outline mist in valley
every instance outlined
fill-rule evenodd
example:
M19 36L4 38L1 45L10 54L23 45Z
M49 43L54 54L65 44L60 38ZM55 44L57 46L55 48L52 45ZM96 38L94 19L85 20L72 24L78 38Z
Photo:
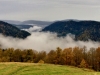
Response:
M39 51L45 50L44 51L56 50L57 47L59 47L63 49L71 47L77 47L75 46L82 47L86 46L88 50L93 47L94 48L96 48L100 46L100 42L90 41L92 40L88 41L83 42L85 41L75 41L74 39L75 35L69 34L65 36L67 37L57 37L57 34L56 33L46 32L38 32L43 28L36 26L34 26L28 29L22 29L25 30L31 33L31 36L29 36L25 39L14 38L12 37L7 37L1 34L0 35L0 40L1 48L8 48L23 49L21 50L26 49L31 49Z

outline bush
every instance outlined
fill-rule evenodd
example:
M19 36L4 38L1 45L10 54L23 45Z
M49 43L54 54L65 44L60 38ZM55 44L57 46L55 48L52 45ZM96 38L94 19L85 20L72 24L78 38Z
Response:
M44 61L43 60L39 60L38 64L39 63L45 64L44 63Z

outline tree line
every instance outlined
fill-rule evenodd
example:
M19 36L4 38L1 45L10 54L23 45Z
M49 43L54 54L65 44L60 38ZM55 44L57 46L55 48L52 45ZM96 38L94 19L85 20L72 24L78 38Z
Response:
M0 62L28 62L37 63L41 61L43 61L45 63L55 64L66 65L74 66L82 68L88 68L93 69L97 71L100 71L100 47L96 48L90 48L90 50L86 50L88 49L85 47L81 48L77 47L72 48L70 47L71 48L66 48L62 50L62 49L58 47L56 50L50 50L49 52L43 51L38 52L38 51L30 49L25 49L25 50L10 48L4 49L0 48Z

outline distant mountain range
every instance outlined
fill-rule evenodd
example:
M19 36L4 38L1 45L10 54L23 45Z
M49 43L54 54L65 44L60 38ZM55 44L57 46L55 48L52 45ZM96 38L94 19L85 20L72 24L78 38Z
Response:
M19 28L20 29L27 29L31 27L36 26L43 27L43 28L51 24L52 24L52 22L46 21L41 21L33 20L21 21L8 20L1 20L3 21L13 25Z
M1 21L0 22L0 33L6 36L10 36L18 38L23 38L23 39L30 35L31 35L31 34L25 31L21 30L14 26L5 22Z
M13 20L0 20L6 22L10 24L17 25L21 24L21 21Z
M75 35L75 40L81 40L86 41L90 39L91 40L96 41L100 41L100 22L96 21L87 21L73 20L69 20L57 21L53 23L54 22L39 21L38 21L31 20L22 22L18 21L10 21L7 23L6 24L7 20L6 22L0 21L0 33L4 34L3 35L16 37L21 38L25 38L31 34L25 31L19 30L22 29L27 29L34 26L34 25L42 27L43 27L45 28L41 31L46 32L48 31L57 33L59 37L60 37L64 36L63 37L70 33Z
M24 21L20 24L30 24L43 25L49 25L53 22L46 21L42 21L34 20L26 20L28 21Z
M58 33L58 36L65 36L70 33L75 35L75 40L81 40L86 41L90 39L91 40L96 41L100 41L100 22L94 21L84 21L74 20L70 20L64 21L66 20L62 21L59 21L55 22L52 24L44 28L42 31L47 32L47 31L54 32Z

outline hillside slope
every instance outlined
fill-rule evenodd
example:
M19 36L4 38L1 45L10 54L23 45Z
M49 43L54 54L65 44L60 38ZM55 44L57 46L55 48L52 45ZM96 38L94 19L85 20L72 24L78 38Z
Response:
M100 41L100 22L94 21L78 21L70 20L68 21L58 21L44 28L42 31L47 31L54 32L58 33L58 36L65 36L69 33L76 35L75 36L75 40L81 40L86 41L90 39L94 41Z
M100 75L100 72L96 72L92 70L81 68L79 68L71 66L65 66L59 65L47 64L43 64L29 63L23 63L15 62L17 63L14 62L10 63L6 62L8 63L0 63L0 67L1 65L0 70L0 75Z
M1 33L6 36L10 36L20 38L25 38L31 34L25 31L23 31L12 25L2 21L0 21L0 33Z

